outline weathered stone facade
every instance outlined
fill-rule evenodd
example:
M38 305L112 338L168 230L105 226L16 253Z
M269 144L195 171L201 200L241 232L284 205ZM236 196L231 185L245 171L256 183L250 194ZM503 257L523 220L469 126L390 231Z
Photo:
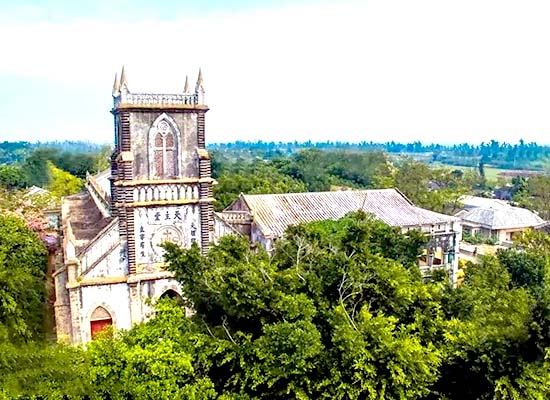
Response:
M58 339L73 343L84 343L90 340L99 328L111 324L117 329L130 328L132 324L144 321L152 313L147 299L155 299L165 294L181 294L178 284L164 268L162 243L169 241L188 248L195 241L205 252L213 240L214 220L210 158L205 148L205 114L209 109L204 103L204 88L200 71L194 93L190 93L187 83L183 94L142 94L130 93L124 70L119 81L116 77L113 89L115 130L115 148L111 158L111 172L87 177L85 192L65 198L61 214L62 257L54 276L56 288L56 322Z

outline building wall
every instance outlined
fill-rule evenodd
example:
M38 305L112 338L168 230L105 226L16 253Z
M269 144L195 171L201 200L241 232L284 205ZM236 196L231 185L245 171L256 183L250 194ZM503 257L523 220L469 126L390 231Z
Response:
M78 312L80 319L80 333L81 341L84 342L91 340L90 323L90 319L93 312L97 307L103 307L110 313L113 321L113 326L117 329L130 329L132 322L130 312L130 300L128 286L125 282L117 284L112 284L85 286L80 288L82 300Z
M71 295L70 305L72 318L72 332L68 332L63 339L76 343L85 343L91 340L91 315L98 307L102 307L109 312L115 329L130 329L133 324L146 321L153 316L154 310L152 306L156 300L169 290L176 292L181 296L181 289L177 281L164 273L165 277L151 276L143 276L143 279L130 279L126 282L108 284L108 283L90 285L75 287L70 290ZM71 333L73 338L68 338Z
M200 212L200 207L197 203L188 205L177 205L157 207L143 207L134 209L135 230L134 234L136 238L136 272L151 272L157 269L156 266L161 265L163 261L164 250L159 246L165 241L170 241L188 249L195 241L200 247L201 243L200 231L201 227Z
M496 235L498 239L499 243L509 242L513 241L514 237L521 234L521 233L532 229L533 228L515 228L513 229L504 229L495 231Z
M214 241L217 243L221 237L228 235L236 235L240 233L238 229L228 223L218 216L214 216ZM249 235L244 235L247 236Z
M71 324L72 320L71 313L71 307L69 295L69 291L67 289L67 273L66 269L63 265L60 270L54 272L55 297L56 296L54 304L56 331L57 339L62 342L68 343L72 342L72 329Z
M79 258L80 264L78 270L78 274L87 279L92 278L100 278L110 276L122 276L128 274L128 267L124 245L120 240L118 226L116 221L107 230L93 241Z
M145 180L154 179L150 172L153 164L151 149L152 146L150 133L156 121L160 121L159 118L168 120L179 133L177 144L178 157L179 163L178 167L179 177L199 177L199 169L195 151L198 146L198 116L196 112L186 112L172 113L166 112L160 111L138 112L130 112L131 135L132 151L134 159L134 179L139 180Z

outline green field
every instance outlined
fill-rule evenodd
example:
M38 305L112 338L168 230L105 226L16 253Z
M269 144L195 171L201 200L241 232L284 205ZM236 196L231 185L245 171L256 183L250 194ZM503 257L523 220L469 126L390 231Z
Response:
M488 166L484 166L485 174L487 180L491 181L495 181L500 178L504 178L507 180L511 180L513 176L522 175L534 175L541 174L541 171L524 170L501 169ZM471 171L477 171L479 168L475 167L458 166L438 163L434 163L433 166L440 167L445 167L453 170L455 169L460 170L464 172Z

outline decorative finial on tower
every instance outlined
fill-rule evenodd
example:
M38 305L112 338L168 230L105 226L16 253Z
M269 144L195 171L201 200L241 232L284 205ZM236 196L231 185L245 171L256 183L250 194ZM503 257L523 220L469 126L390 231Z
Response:
M203 87L203 82L202 71L200 67L199 70L196 86L196 91Z
M120 83L118 79L118 75L119 74L115 73L114 84L113 83L112 96L115 97L116 97L120 95Z
M184 94L188 94L190 93L190 89L189 84L188 77L186 74L185 83L184 90Z
M120 92L124 92L127 93L129 92L127 80L124 65L122 68L120 82Z
M198 97L198 103L201 104L205 104L204 99L205 92L203 82L202 71L200 67L199 70L195 91L195 95L199 96Z

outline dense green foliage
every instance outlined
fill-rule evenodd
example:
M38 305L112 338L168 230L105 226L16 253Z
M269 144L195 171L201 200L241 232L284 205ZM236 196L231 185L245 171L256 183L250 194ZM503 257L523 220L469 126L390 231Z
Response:
M83 189L84 185L84 180L75 176L68 172L56 167L52 162L48 162L47 167L49 171L50 181L46 187L53 196L58 197L66 196L77 193Z
M40 341L21 344L16 344L0 341L0 399L89 399L88 395L93 395L94 391L90 383L88 357L84 351L75 347L63 346Z
M524 177L515 177L512 181L511 193L515 202L520 205L535 211L545 220L550 220L550 175L540 175L542 176Z
M44 297L45 293L44 280L44 275L46 267L46 249L35 233L29 230L21 220L14 216L0 214L0 340L20 341L32 338L40 334L44 315Z
M110 146L85 145L81 143L64 142L54 147L46 147L24 143L12 143L4 142L4 149L18 153L18 162L7 165L0 165L0 199L3 203L8 197L25 197L24 190L31 186L37 186L49 191L53 202L59 202L61 197L79 192L84 186L84 179L87 173L94 173L106 169L109 165ZM82 152L65 151L61 149L73 149L82 149ZM1 205L0 208L10 208ZM97 152L91 152L96 148Z
M127 399L269 399L288 398L311 399L544 399L550 397L550 303L546 287L550 274L550 240L543 232L526 236L518 246L468 266L463 286L453 288L443 279L422 280L415 264L426 238L414 230L405 235L361 213L352 214L338 221L323 221L291 228L271 256L260 249L251 249L244 238L225 237L204 256L196 245L186 250L166 243L168 265L180 283L187 303L195 312L186 318L184 308L169 300L158 302L154 318L128 331L109 332L84 350L35 343L16 345L7 340L0 344L0 398L37 395L54 398Z
M0 165L0 187L10 190L17 189L21 189L27 186L27 176L24 172L19 166L13 165Z
M460 207L460 197L475 190L479 186L480 180L479 175L446 168L431 168L427 165L409 158L405 158L393 168L393 174L377 176L377 187L396 187L408 197L415 205L435 211L451 214L457 211Z
M376 151L356 152L335 151L325 152L318 150L303 150L286 159L278 159L273 162L280 171L305 183L309 191L327 191L340 186L361 188L372 186L375 175L380 174L388 174L390 169L388 159L384 153Z
M85 153L61 152L54 148L40 148L36 150L27 157L21 167L26 176L28 185L33 185L45 187L52 181L51 170L48 166L49 162L54 166L82 179L86 177L86 172L93 173L98 172L101 168L105 169L108 166L106 153L110 152L110 148L106 147L97 153Z
M214 188L214 196L216 200L216 208L220 210L225 208L238 197L240 193L253 194L278 193L305 192L306 188L303 183L279 172L275 167L262 161L258 161L255 163L248 162L226 165L217 178L218 183Z

